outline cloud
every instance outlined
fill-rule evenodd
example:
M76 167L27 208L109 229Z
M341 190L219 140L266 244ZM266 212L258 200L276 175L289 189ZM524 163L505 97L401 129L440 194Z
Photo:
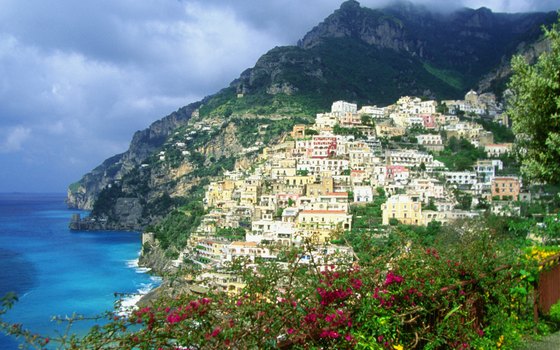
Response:
M252 66L261 55L275 46L292 44L341 5L342 0L270 0L257 3L247 0L98 0L94 1L54 0L0 0L0 160L9 169L0 171L0 190L64 190L67 184L74 181L108 157L126 150L134 131L145 128L152 122L185 105L213 93L226 86L244 70ZM557 8L560 1L454 0L450 6L487 6L496 11L524 11ZM361 0L362 6L379 7L389 2L379 0ZM441 1L417 0L421 3L441 5Z
M9 153L16 152L21 150L24 142L25 142L30 138L31 134L31 129L26 127L20 126L9 129L0 134L0 153Z

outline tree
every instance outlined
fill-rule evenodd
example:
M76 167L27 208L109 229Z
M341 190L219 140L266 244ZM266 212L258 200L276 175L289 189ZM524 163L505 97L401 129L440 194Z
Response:
M366 114L362 114L360 117L361 121L361 124L364 125L371 126L375 126L375 124L372 117L371 116Z
M545 37L550 43L551 49L540 56L535 64L531 65L521 56L513 57L512 66L514 73L508 85L512 95L508 108L507 113L513 122L513 129L517 136L520 147L520 153L522 160L522 172L530 178L551 183L560 183L560 29L558 23L553 25L551 29L544 28Z
M444 114L448 114L449 112L449 110L446 104L446 103L442 102L444 103L439 104L436 108L436 112L439 113Z

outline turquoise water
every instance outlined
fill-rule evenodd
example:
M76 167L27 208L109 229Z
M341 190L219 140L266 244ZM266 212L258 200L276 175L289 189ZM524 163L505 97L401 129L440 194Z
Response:
M0 194L0 297L11 291L18 293L19 300L3 319L19 323L34 332L54 336L59 332L64 332L66 324L58 325L50 320L54 316L70 316L75 313L89 318L114 309L115 293L132 293L145 292L159 283L157 278L153 278L137 267L136 262L141 245L140 233L122 232L73 232L68 229L68 223L73 213L85 213L65 208L64 195L54 194ZM0 349L16 349L18 342L0 334ZM94 324L80 321L73 328L74 333L82 334ZM136 296L130 295L124 302L129 303Z

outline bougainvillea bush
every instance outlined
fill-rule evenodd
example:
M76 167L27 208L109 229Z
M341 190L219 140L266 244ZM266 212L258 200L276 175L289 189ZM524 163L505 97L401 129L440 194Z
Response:
M27 339L28 343L36 347L51 346L72 349L112 348L117 349L344 349L474 349L511 348L534 329L532 294L532 282L521 271L538 271L535 259L519 258L527 255L519 245L495 235L484 227L463 223L454 230L449 230L432 240L429 246L396 231L383 248L371 252L372 256L366 263L357 258L346 260L336 259L331 263L302 263L303 248L284 252L284 263L264 262L256 265L239 262L230 268L243 276L246 286L241 293L235 295L213 292L203 295L185 295L157 300L153 305L135 310L125 317L108 312L106 325L91 330L87 336L52 339L32 335L19 326L3 325L7 332Z

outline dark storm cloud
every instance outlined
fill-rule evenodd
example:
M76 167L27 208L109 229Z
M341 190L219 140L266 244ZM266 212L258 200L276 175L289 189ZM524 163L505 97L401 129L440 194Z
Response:
M98 0L94 1L56 0L0 0L0 164L0 191L63 190L68 183L75 180L108 157L125 150L134 131L148 126L151 122L188 103L193 102L224 87L242 71L254 64L258 57L274 46L294 44L309 30L340 6L342 1L332 0L250 0ZM418 1L429 6L476 7L485 6L497 11L531 11L556 9L560 1ZM386 5L388 1L362 0L362 6L377 7Z

